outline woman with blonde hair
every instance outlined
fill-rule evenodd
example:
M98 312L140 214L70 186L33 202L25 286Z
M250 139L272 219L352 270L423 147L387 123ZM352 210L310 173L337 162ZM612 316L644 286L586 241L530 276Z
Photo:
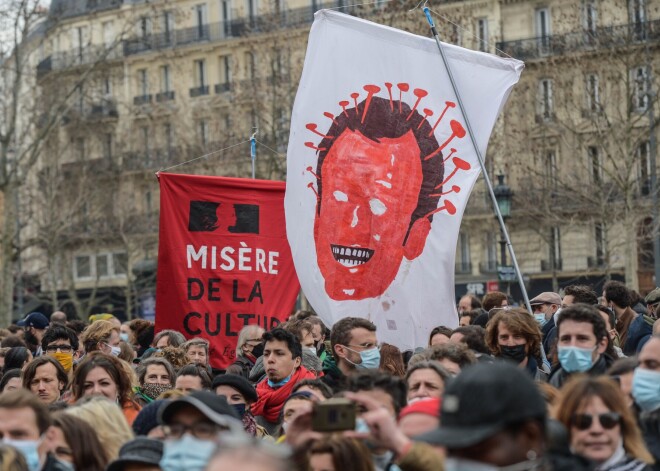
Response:
M118 327L110 321L104 320L99 320L86 327L80 338L86 354L96 351L100 351L117 357L121 352L120 344L120 331Z
M9 445L4 444L0 444L0 471L29 471L26 461L21 452L20 452L15 448Z
M652 469L646 464L652 464L654 460L645 445L633 415L626 405L624 397L618 385L610 378L581 376L574 379L564 386L555 408L556 419L562 423L568 431L571 450L576 454L580 455L596 463L598 471L614 471L618 470L639 471Z
M104 397L100 396L90 396L84 398L74 406L65 410L64 413L80 418L92 426L96 432L100 441L103 445L107 454L107 459L111 461L117 458L122 445L134 437L133 431L129 426L123 414L116 404Z

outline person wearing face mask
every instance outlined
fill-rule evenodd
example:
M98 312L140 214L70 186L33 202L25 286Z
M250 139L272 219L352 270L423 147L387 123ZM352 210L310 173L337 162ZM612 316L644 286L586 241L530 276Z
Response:
M376 326L366 319L354 317L346 317L335 323L330 334L332 354L327 356L323 364L323 371L324 375L321 379L336 392L346 389L347 378L360 371L371 369L378 369L380 365L380 353L376 333Z
M212 389L217 395L225 397L229 405L234 408L238 415L242 420L245 432L252 436L259 438L265 437L269 435L265 428L257 423L251 411L251 407L258 399L257 392L250 382L241 376L232 374L223 374L215 377L212 384Z
M121 351L119 346L120 338L119 328L109 321L103 320L98 320L88 326L84 331L80 339L84 347L85 355L89 354L96 351L100 351L109 355L118 356Z
M231 436L244 436L243 426L235 409L230 406L225 398L208 391L196 391L188 395L170 402L163 406L159 411L159 423L163 425L165 436L163 455L159 465L163 471L201 471L205 469L217 446L218 435L222 433Z
M155 400L164 392L172 389L175 385L176 375L173 367L166 359L158 357L151 357L141 362L136 369L136 373L141 386L134 388L134 399L139 405L143 406Z
M41 343L46 330L49 325L49 321L42 313L36 312L32 312L22 320L16 323L19 327L23 327L25 331L25 340L32 350L34 356L38 356L42 354L42 350Z
M64 369L67 374L71 372L72 367L76 358L79 345L78 337L74 331L60 324L52 324L46 331L42 339L41 345L44 353L56 359Z
M660 462L660 334L655 334L645 344L638 357L639 365L633 374L632 393L635 402L641 411L638 420L647 446L658 464Z
M262 420L261 424L272 434L279 424L280 414L284 402L290 395L295 384L302 380L316 377L302 365L302 348L297 338L291 333L281 328L276 328L264 334L263 338L265 342L263 355L266 372L266 378L256 385L256 389L259 397L252 407L252 413Z
M237 358L226 370L227 374L239 375L249 379L250 372L261 355L263 351L260 347L256 352L255 348L262 346L262 336L265 330L257 325L249 325L241 329L238 336L236 351Z
M534 318L541 328L543 341L545 342L548 334L555 326L554 316L561 306L562 300L558 294L553 292L543 292L529 301L533 311ZM549 352L549 344L547 347L544 342L544 348Z
M578 373L585 373L594 376L604 374L614 361L612 357L606 353L611 343L604 320L595 307L579 303L563 309L557 325L557 353L559 361L559 366L551 374L549 381L551 385L560 388L568 379L572 375Z
M51 424L51 418L46 405L31 393L24 390L17 390L4 393L0 395L0 438L5 445L13 446L23 455L30 471L39 471L41 466L38 448L42 440L43 435Z
M486 343L495 357L512 362L529 373L534 380L547 381L549 370L543 363L541 359L541 331L537 322L525 309L515 308L510 310L501 312L495 315L488 324L486 335Z

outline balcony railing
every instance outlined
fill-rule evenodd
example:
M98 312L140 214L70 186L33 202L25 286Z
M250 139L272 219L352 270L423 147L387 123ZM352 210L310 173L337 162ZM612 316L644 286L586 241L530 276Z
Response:
M198 87L190 88L189 93L190 91L190 97L193 97L191 98L207 95L209 95L209 86L200 86Z
M124 44L124 52L125 56L156 50L203 42L211 42L239 37L252 32L265 32L284 27L296 27L312 23L315 9L310 6L302 8L288 10L280 13L274 13L213 23L178 29L171 31L128 40Z
M497 273L498 262L494 260L490 260L492 261L480 262L479 267L480 273L485 274Z
M123 52L122 48L116 45L105 46L101 45L95 45L76 50L54 53L42 60L37 66L37 74L39 77L53 70L60 70L80 66L93 64L97 62L106 62L119 59L123 56Z
M472 266L471 262L456 262L455 267L455 273L460 274L471 274L472 272Z
M231 87L231 82L226 82L224 83L216 84L214 88L216 94L220 94L231 91L232 85Z
M148 95L143 95L135 96L133 100L134 105L138 106L147 104L151 103L152 99L152 95L150 94L146 94Z
M173 91L166 91L156 94L156 102L162 102L171 101L175 99L175 92Z
M553 271L551 260L541 260L541 270L542 272L546 272ZM557 259L555 262L554 266L554 270L557 271L561 271L562 269L563 264L562 263L562 259Z
M90 117L95 118L109 117L114 118L118 117L118 112L116 102L113 100L104 100L99 103L93 103L90 108Z
M561 55L574 52L585 51L592 51L641 43L645 41L650 41L654 42L660 40L660 19L646 22L600 27L593 31L581 31L560 35L544 36L510 41L498 42L497 47L501 55L509 55L522 60Z

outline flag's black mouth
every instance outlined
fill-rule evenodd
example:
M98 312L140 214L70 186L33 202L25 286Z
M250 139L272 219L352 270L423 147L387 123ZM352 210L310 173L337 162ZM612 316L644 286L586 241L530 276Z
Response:
M360 247L351 247L331 244L331 249L335 260L344 266L349 267L354 267L368 262L373 255L374 250Z

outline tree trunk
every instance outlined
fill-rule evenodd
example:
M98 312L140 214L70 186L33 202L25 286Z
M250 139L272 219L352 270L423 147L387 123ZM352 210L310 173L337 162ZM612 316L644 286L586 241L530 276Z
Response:
M16 225L15 204L14 200L17 189L12 185L7 185L3 193L2 214L2 235L0 239L0 263L1 267L0 282L0 326L5 327L11 324L13 315L14 275L14 244L16 232Z

